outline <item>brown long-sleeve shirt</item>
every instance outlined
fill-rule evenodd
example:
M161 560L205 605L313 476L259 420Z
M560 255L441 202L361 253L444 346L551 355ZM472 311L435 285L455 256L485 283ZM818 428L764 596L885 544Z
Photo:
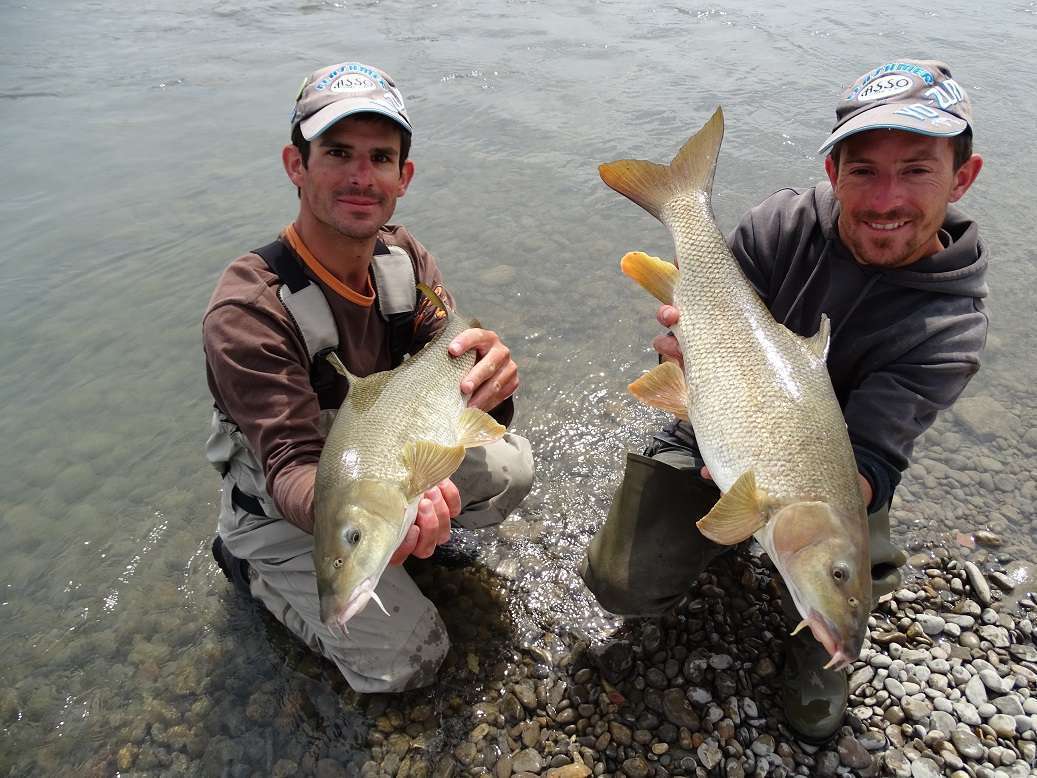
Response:
M319 424L320 404L310 380L311 360L299 333L276 294L281 281L257 254L245 254L232 262L219 279L203 319L203 339L208 384L217 407L239 426L265 473L267 491L285 518L308 531L312 531L314 485L317 465L324 440ZM323 290L338 328L339 356L349 370L360 377L391 368L387 326L379 315L372 286L367 296L350 291L345 297L307 268L307 275ZM442 293L442 277L433 257L405 228L387 225L379 235L386 244L403 247L414 260L418 280ZM412 353L430 340L440 326L433 309L424 298L416 316ZM346 382L341 378L337 388L336 408L345 397ZM303 257L309 253L296 243Z

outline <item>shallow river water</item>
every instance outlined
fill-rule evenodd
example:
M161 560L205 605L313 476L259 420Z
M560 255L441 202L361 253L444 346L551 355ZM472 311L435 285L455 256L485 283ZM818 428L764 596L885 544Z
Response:
M511 344L522 372L517 429L531 439L539 464L535 490L516 516L500 528L458 538L477 565L452 574L418 571L438 603L483 614L475 624L446 615L458 647L439 685L407 704L411 737L430 732L429 754L456 748L468 710L520 665L543 669L578 642L600 642L621 624L596 606L574 573L583 548L603 518L625 451L639 449L663 417L629 399L624 386L653 361L654 303L618 271L618 258L630 248L669 255L669 238L662 226L599 182L597 163L627 156L666 160L720 103L728 128L716 178L714 208L722 230L778 187L811 185L824 175L816 148L827 134L840 90L867 68L898 57L944 58L972 97L984 170L961 206L978 220L990 254L990 337L982 369L959 403L924 435L895 502L895 536L916 555L939 548L990 569L1037 557L1037 490L1032 228L1037 154L1030 140L1037 120L1037 2L1020 0L978 6L973 2L862 7L824 1L704 4L604 1L557 3L512 0L413 2L59 2L0 3L0 144L6 181L0 196L0 308L0 408L0 773L14 775L207 773L242 775L355 772L381 744L368 734L390 702L354 699L328 665L312 657L272 620L235 596L209 556L220 482L202 458L209 413L200 342L200 318L215 280L230 259L268 240L295 215L295 193L279 166L294 92L304 75L323 64L350 58L383 66L399 81L414 121L415 181L396 214L437 257L455 297Z

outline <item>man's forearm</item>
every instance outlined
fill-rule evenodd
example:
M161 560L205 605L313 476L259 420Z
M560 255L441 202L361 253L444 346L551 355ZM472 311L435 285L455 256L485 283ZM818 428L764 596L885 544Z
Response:
M286 467L276 474L272 484L271 495L284 518L306 532L312 534L314 525L313 499L317 467L317 463L304 463Z

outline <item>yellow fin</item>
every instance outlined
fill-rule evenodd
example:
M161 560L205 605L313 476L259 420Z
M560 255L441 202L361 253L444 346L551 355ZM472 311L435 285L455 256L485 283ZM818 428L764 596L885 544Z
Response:
M733 545L745 540L764 525L766 520L763 508L766 501L766 494L757 490L754 474L747 470L720 499L710 512L696 523L703 535L716 542L725 545Z
M685 421L689 421L688 414L688 392L684 375L675 363L667 361L659 364L630 384L628 388L631 394L644 404L666 411Z
M678 197L700 192L711 193L716 163L724 133L723 111L718 107L712 116L694 136L687 141L668 166L641 160L623 160L599 165L599 175L608 186L627 197L658 218L664 206Z
M424 296L428 298L433 305L438 309L444 312L449 312L445 302L433 289L423 282L417 282L416 287Z
M815 354L820 360L825 361L829 350L831 326L829 317L822 312L818 331L812 336L804 338L805 344L809 350Z
M621 259L620 266L623 273L634 280L657 299L666 304L673 304L673 292L680 275L678 268L672 263L653 256L648 255L643 252L636 251L625 254Z
M504 435L506 428L495 420L487 413L477 408L467 407L460 415L458 420L459 444L465 448L487 445L500 439Z
M412 499L449 476L458 468L465 456L465 448L461 445L451 447L425 440L407 443L403 452L403 462L409 474L409 481L407 487L407 499Z

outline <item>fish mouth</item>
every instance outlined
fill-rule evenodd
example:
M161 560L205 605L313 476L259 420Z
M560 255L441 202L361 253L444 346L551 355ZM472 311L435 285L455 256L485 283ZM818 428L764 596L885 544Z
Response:
M809 615L800 622L791 634L795 635L805 627L809 628L815 640L822 645L832 658L823 666L823 669L836 671L845 669L851 665L856 658L845 651L844 643L837 635L833 625L822 615L812 608Z
M331 617L327 622L329 626L337 625L344 634L348 634L347 622L364 609L370 600L374 600L379 607L388 615L387 611L375 591L376 579L366 578L356 586L342 606L337 608L331 613Z

